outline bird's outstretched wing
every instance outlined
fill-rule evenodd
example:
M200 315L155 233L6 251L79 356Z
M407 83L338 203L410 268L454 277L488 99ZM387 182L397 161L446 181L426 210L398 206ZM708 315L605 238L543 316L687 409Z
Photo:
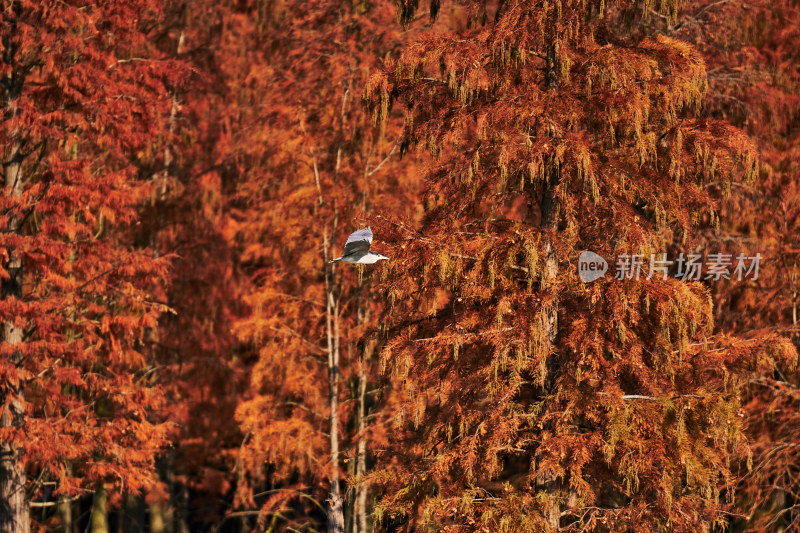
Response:
M373 237L372 231L370 227L354 231L349 237L345 243L343 256L346 256L356 254L366 254L369 250Z
M356 241L366 240L367 242L371 243L373 239L373 233L370 227L366 227L368 228L361 229L351 233L346 242L346 245Z

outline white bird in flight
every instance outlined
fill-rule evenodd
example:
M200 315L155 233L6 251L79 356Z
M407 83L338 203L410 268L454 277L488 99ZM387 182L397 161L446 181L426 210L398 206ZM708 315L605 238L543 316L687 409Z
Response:
M369 226L368 228L358 230L350 234L344 246L343 256L332 260L329 262L343 262L355 264L373 264L381 260L389 259L388 257L378 254L369 251L373 236L372 230Z

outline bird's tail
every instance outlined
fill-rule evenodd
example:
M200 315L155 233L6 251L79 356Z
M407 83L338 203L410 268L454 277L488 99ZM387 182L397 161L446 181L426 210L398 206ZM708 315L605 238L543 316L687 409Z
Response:
M330 263L333 263L338 262L343 258L341 257L339 258L332 259L328 262Z

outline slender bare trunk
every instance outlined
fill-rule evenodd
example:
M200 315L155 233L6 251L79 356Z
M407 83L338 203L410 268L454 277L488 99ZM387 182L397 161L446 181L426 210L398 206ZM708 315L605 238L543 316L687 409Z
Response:
M339 465L338 408L339 382L339 302L335 295L332 277L335 272L335 265L328 265L330 244L326 227L323 239L323 249L325 265L326 303L326 324L328 363L330 407L330 441L332 470L328 506L328 533L344 533L344 516L340 485ZM335 215L333 235L335 235L337 221Z
M356 490L355 514L356 525L358 533L367 533L367 500L368 488L364 480L366 473L366 447L367 443L366 430L366 398L367 382L368 376L364 359L362 356L362 363L359 375L359 398L358 421L358 433L356 477L359 481Z
M356 478L358 482L356 486L356 493L354 509L354 529L356 533L367 533L367 504L368 488L364 480L366 473L366 452L367 446L366 423L367 418L366 397L368 377L368 365L371 347L365 344L360 352L359 371L358 411L357 415L358 433L356 456ZM369 307L363 304L363 289L362 276L359 275L357 294L358 302L357 319L359 324L365 324L369 319Z

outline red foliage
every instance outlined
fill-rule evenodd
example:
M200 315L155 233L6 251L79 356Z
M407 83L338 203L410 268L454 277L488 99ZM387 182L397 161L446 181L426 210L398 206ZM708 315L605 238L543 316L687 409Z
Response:
M164 80L185 76L182 64L163 59L152 46L148 29L159 22L159 5L148 0L117 4L80 4L59 2L11 2L2 11L3 158L7 194L2 196L0 246L3 256L3 297L0 301L0 317L6 324L0 368L4 409L21 409L13 424L0 428L0 440L20 452L23 465L33 478L26 488L31 497L42 497L45 482L55 482L53 494L73 494L102 480L133 491L152 482L154 456L165 444L166 425L152 421L151 414L164 406L162 394L150 386L143 349L165 307L150 293L154 281L164 276L169 261L131 243L129 228L138 222L137 204L147 193L147 182L138 181L137 161L162 134L169 100ZM9 332L9 323L23 333Z

